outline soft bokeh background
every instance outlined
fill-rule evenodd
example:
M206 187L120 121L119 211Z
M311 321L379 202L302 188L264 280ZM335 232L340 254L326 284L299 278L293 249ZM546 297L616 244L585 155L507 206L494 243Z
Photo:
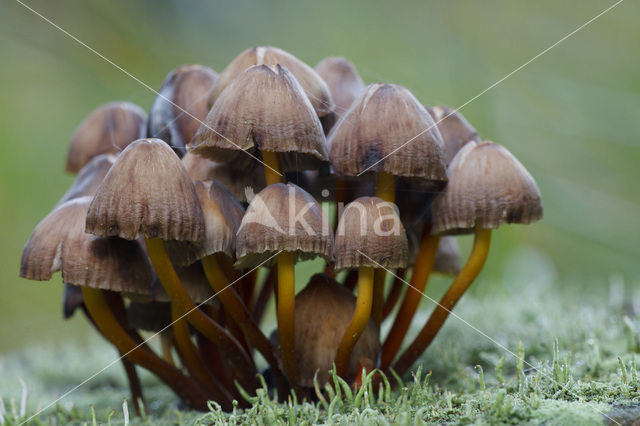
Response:
M26 3L149 85L158 88L169 70L183 63L202 63L220 71L237 53L252 45L271 44L284 48L313 66L327 55L344 55L357 66L365 82L396 82L409 88L423 103L459 106L613 3L602 0L515 2L508 0L481 2L471 0L451 2L425 1L389 2L349 1L303 2L299 1L171 2L89 1L85 2L30 0ZM507 292L517 280L535 283L543 279L559 287L575 286L576 293L605 286L612 278L633 287L640 276L640 194L638 190L640 151L640 55L640 3L628 0L464 108L463 112L485 138L505 144L533 174L543 192L545 220L530 227L510 226L496 232L489 262L471 297L490 297L497 292ZM45 216L73 179L63 172L68 141L76 125L97 105L112 100L130 100L148 109L155 95L18 3L7 0L0 5L0 233L0 354L36 341L64 342L69 338L84 339L89 331L80 315L66 323L61 318L59 274L49 283L28 282L17 277L22 248L34 226ZM468 251L469 239L462 239L463 248Z

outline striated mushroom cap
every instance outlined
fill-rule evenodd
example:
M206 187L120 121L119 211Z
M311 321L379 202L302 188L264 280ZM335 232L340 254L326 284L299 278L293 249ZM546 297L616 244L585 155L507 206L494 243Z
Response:
M444 155L446 164L449 165L455 155L467 142L471 141L480 142L480 139L476 130L459 111L454 111L450 108L446 106L436 106L427 109L435 121L443 139L444 145Z
M493 142L486 141L481 143L469 142L457 153L448 169L449 182L444 191L435 198L431 206L433 226L432 232L436 234L456 234L473 232L476 228L485 229L496 229L503 223L516 223L527 224L542 219L543 211L540 191L534 179L519 161L505 148Z
M307 285L295 298L295 344L297 363L299 370L299 385L306 387L314 386L313 380L316 373L318 382L321 386L328 382L330 372L338 348L355 310L356 299L351 292L327 275L323 274L315 274ZM348 367L346 380L349 382L359 374L359 367L362 359L369 359L375 364L378 358L380 350L379 330L371 318L363 333L357 342L352 352Z
M328 140L330 160L337 175L355 176L366 171L390 173L394 175L421 179L443 184L446 180L442 138L432 118L426 110L406 88L391 84L372 84L354 103L329 134Z
M167 144L158 139L140 139L127 147L119 156L100 186L91 204L86 220L86 231L99 236L116 236L131 240L136 239L141 232L148 238L160 238L166 240L200 241L205 237L204 220L194 186L180 160Z
M296 185L277 183L268 186L254 197L249 206L238 230L236 244L236 254L239 267L249 267L258 265L279 251L295 252L300 258L308 259L320 256L330 260L333 246L333 237L327 217L316 200L308 193Z
M209 181L214 180L224 185L239 202L249 202L248 198L265 188L266 184L264 171L251 166L246 168L236 167L226 164L212 161L198 156L190 152L183 157L182 161L192 181Z
M235 249L236 233L244 215L245 210L227 189L220 183L213 181L204 182L198 181L195 185L196 193L198 197L203 214L205 226L205 239L197 242L175 241L167 241L167 250L173 262L178 265L185 266L214 253L223 253L230 257L235 256Z
M334 257L336 269L364 267L406 268L408 256L408 242L406 233L399 216L396 205L375 197L360 197L347 205L340 218L336 231L334 251Z
M180 155L184 155L186 151L186 146L191 140L209 111L208 102L208 96L218 76L212 69L201 65L184 65L171 71L164 81L152 106L149 113L149 129L150 137L159 138L163 140L168 144Z
M335 104L335 108L333 112L321 118L321 121L326 134L347 111L351 105L365 91L365 84L352 63L343 57L327 57L321 61L316 65L315 69L328 85L330 92Z
M144 110L131 102L111 102L97 108L79 125L74 134L69 149L67 158L66 171L72 173L78 173L93 157L107 153L117 154L133 141L146 136L147 128L147 116Z
M101 154L90 160L79 172L71 186L55 206L57 207L69 200L85 196L94 196L102 181L116 160L116 156L111 154Z
M274 66L279 64L288 69L303 88L303 92L308 98L318 117L322 117L333 111L334 106L329 89L321 77L309 66L284 50L271 46L260 46L245 50L241 53L222 71L209 96L209 107L211 108L223 92L237 76L251 66L258 65Z
M250 150L255 153L255 149L282 153L282 166L284 170L301 170L319 167L322 162L328 160L325 139L320 122L298 82L287 69L279 65L272 67L262 65L251 67L236 77L220 95L192 141L191 150L197 155L224 163L232 163L242 168L252 165L255 159L243 151Z
M49 213L36 227L24 248L21 262L20 277L32 280L50 280L54 272L61 270L63 282L69 284L143 295L151 294L151 268L144 251L137 242L114 238L101 238L84 232L84 223L92 197L83 197L68 201Z

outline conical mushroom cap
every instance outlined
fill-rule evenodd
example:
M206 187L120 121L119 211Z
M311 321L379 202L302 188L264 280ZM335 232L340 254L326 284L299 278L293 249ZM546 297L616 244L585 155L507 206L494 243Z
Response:
M79 172L71 186L68 190L58 202L56 207L72 199L87 196L94 196L102 181L116 160L116 156L111 154L101 154L90 160Z
M338 117L343 116L355 100L361 96L365 89L365 84L352 63L345 58L341 57L327 57L318 63L315 68L317 72L327 84L335 104L335 112Z
M460 272L461 268L460 250L457 241L454 236L444 236L440 239L434 265L434 272L438 272L447 275L455 276Z
M213 181L203 182L199 181L195 183L195 187L203 214L205 225L205 240L197 242L187 242L179 241L167 242L167 249L172 260L175 264L183 266L191 264L204 257L216 253L223 253L230 257L235 256L235 248L236 234L244 214L244 209L228 190L220 183Z
M167 143L181 156L186 152L185 147L193 137L208 113L208 96L218 76L212 69L201 65L184 65L171 71L164 81L160 90L160 95L156 97L149 113L149 129L150 137L160 138Z
M277 183L268 186L253 198L243 218L237 234L236 247L236 255L238 259L238 267L248 267L258 265L280 250L295 253L301 258L306 259L321 256L327 259L331 258L333 243L333 238L328 219L315 199L303 189L291 183L287 184Z
M245 169L222 163L212 161L189 152L181 159L193 182L202 181L209 181L214 180L224 185L239 202L248 202L247 193L252 196L266 187L264 169L257 169L253 167L249 167Z
M446 106L436 106L427 109L437 124L443 139L444 145L444 153L446 165L450 164L453 158L460 148L470 141L481 142L476 130L459 111L454 111Z
M328 382L331 368L338 348L355 310L356 299L351 292L327 275L323 274L317 274L312 277L308 285L295 298L295 344L297 363L299 370L299 385L306 387L314 386L313 380L317 370L317 379L320 386ZM372 319L370 319L363 333L358 340L352 352L347 370L347 380L355 378L359 372L360 359L367 358L376 363L380 350L379 331Z
M449 182L445 190L434 199L432 207L433 234L455 234L472 232L476 229L496 229L503 223L517 223L526 224L542 219L543 211L540 192L533 178L520 162L505 148L492 142L486 141L481 143L469 142L457 153L448 169Z
M405 87L389 84L371 84L360 98L355 101L344 116L331 131L328 138L330 160L337 175L355 176L366 171L390 173L394 175L422 179L442 183L446 182L443 141L434 121L425 109Z
M318 167L321 162L328 160L325 139L320 122L298 82L288 70L278 65L274 68L264 65L251 67L237 76L220 95L191 143L191 150L198 155L220 162L237 164L241 167L254 164L255 159L243 151L256 147L262 150L282 153L283 170L301 170Z
M137 242L124 240L117 238L102 238L84 233L84 222L92 197L83 197L70 200L54 210L37 225L23 251L20 273L21 277L32 280L49 280L54 272L61 270L63 283L144 295L151 293L151 269L144 252Z
M179 158L164 142L158 139L140 139L127 147L119 156L100 186L91 204L86 220L86 232L101 236L117 236L131 240L136 239L141 232L148 238L160 238L166 240L200 241L205 237L204 221L194 186Z
M317 115L321 117L331 112L334 106L329 89L321 77L309 66L284 50L270 46L261 46L248 49L239 54L221 73L212 90L209 97L209 107L211 108L223 92L237 76L250 67L256 65L263 65L274 66L279 64L288 69L303 88L303 92L309 99Z
M400 220L395 204L384 201L376 197L360 197L347 205L340 218L336 232L335 240L334 255L336 269L353 268L364 266L379 268L403 268L407 266L408 250L408 242L405 230Z
M123 150L129 143L146 136L147 128L147 115L141 108L131 102L112 102L103 105L94 110L79 126L74 133L69 149L67 160L66 171L72 173L77 173L94 157L101 154L109 153L116 154Z

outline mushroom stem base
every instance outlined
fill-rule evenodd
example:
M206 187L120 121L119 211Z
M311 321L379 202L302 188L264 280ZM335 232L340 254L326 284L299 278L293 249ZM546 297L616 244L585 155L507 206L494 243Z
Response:
M86 308L101 333L130 361L147 369L156 375L174 390L190 407L201 410L207 410L207 393L193 380L185 376L178 370L158 357L144 344L137 344L118 322L108 304L102 290L82 286L82 294ZM220 401L221 406L231 409L230 401Z
M294 253L288 252L283 252L278 255L277 262L277 274L278 278L277 293L277 314L278 330L283 367L291 385L296 387L298 375L295 348L295 266Z
M397 353L404 339L421 300L429 277L433 269L438 248L440 237L425 232L422 238L419 251L416 260L410 284L408 287L392 327L383 346L381 360L381 368L385 369L390 365Z
M425 325L412 343L393 366L397 374L401 375L405 373L430 344L444 323L452 309L476 278L482 269L486 261L489 251L491 240L491 229L478 229L476 232L472 251L465 265L438 304Z

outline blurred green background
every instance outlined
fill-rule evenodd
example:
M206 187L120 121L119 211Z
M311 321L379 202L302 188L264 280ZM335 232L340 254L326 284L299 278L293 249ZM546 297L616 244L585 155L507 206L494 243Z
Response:
M613 3L602 0L515 2L508 0L479 2L471 0L450 2L428 1L386 2L352 1L238 1L225 3L192 1L28 1L30 6L149 85L158 88L169 70L183 63L201 63L220 71L237 53L252 45L271 44L284 48L312 65L328 55L344 55L357 66L365 82L393 82L406 86L425 104L461 105ZM628 0L467 106L463 112L484 137L505 144L533 174L542 191L545 210L545 220L530 227L510 226L497 231L487 267L473 291L475 297L489 297L496 292L508 291L514 279L535 283L541 276L563 287L575 285L576 293L607 284L612 277L636 286L640 275L640 193L638 189L640 153L640 25L640 2ZM0 5L0 144L0 313L0 354L35 341L52 342L87 336L88 328L80 315L65 324L61 316L59 274L49 283L30 282L17 278L22 248L34 226L45 216L73 179L63 172L68 141L76 125L97 105L112 100L130 100L148 109L155 95L15 1L8 0ZM463 247L468 251L469 239L462 240Z

